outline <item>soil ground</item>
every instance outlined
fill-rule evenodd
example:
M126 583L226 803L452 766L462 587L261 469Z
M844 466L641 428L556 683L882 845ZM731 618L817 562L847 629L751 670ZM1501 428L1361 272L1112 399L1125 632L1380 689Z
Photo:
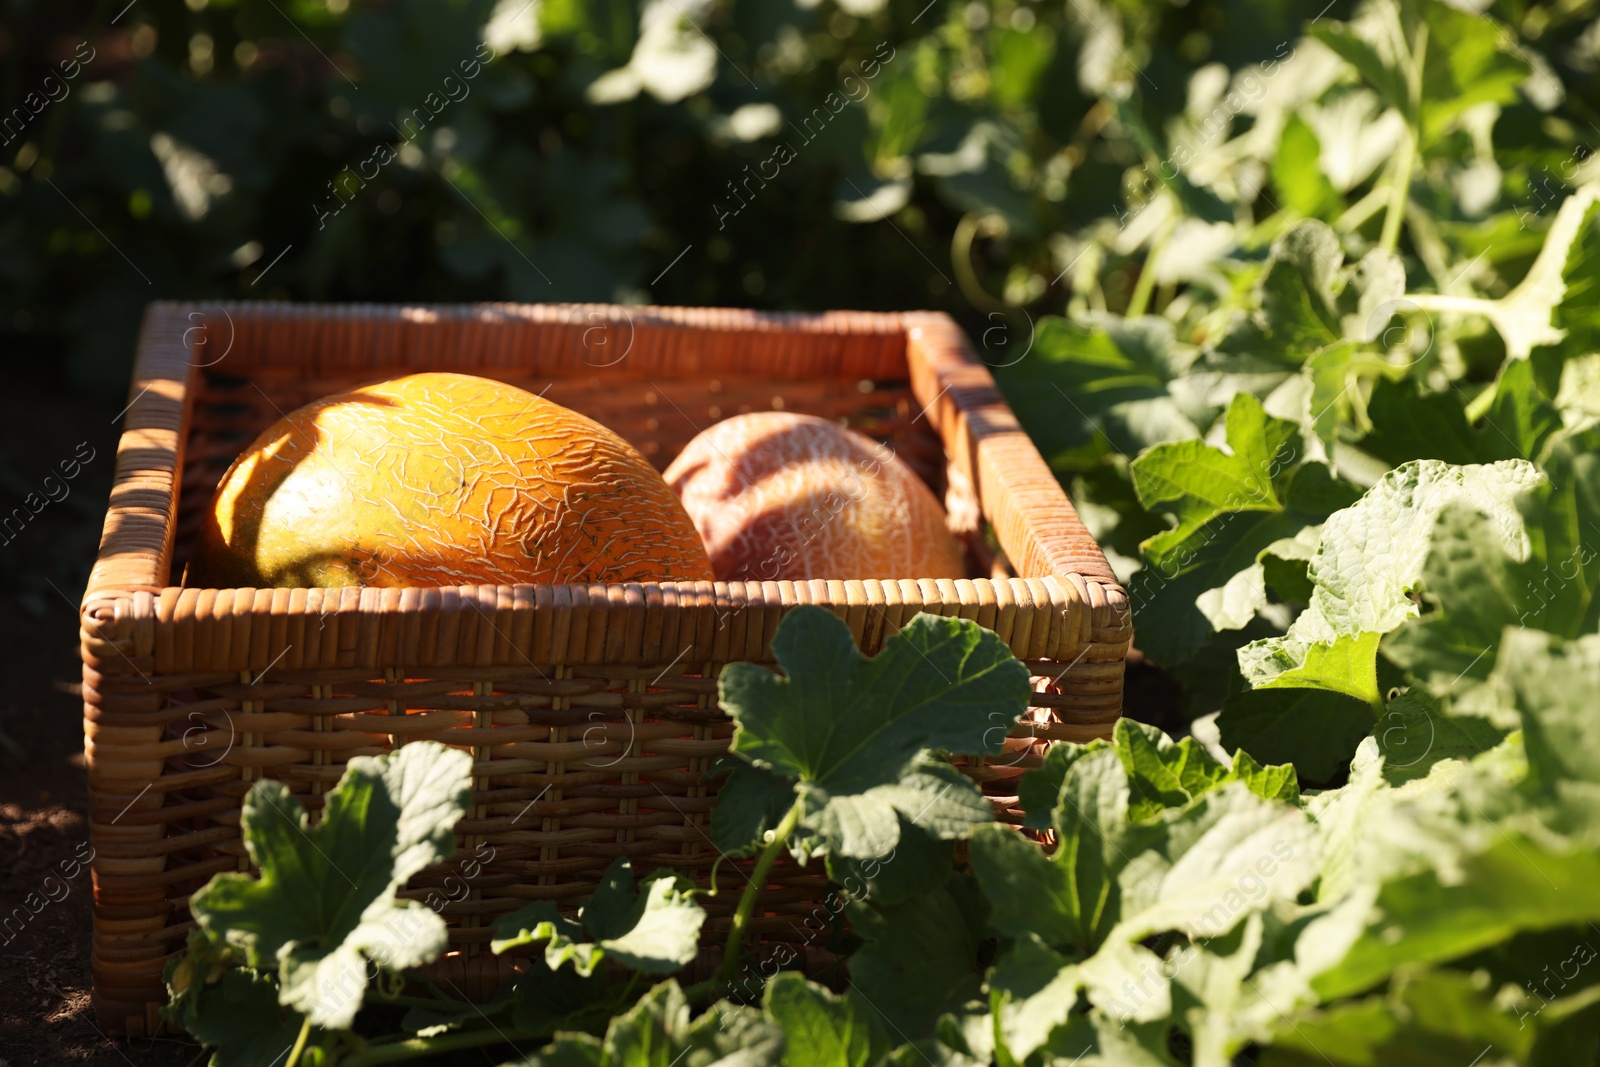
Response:
M11 921L0 929L0 1066L63 1065L178 1067L194 1061L201 1051L191 1042L174 1039L112 1041L98 1030L88 1003L92 888L87 869L68 881L62 877L87 850L87 790L84 776L76 609L94 554L111 479L119 402L93 402L67 392L44 375L30 381L21 359L9 360L7 389L0 401L0 500L7 515L29 492L66 497L48 502L21 532L0 534L0 616L0 922ZM63 483L59 466L85 443L95 452L73 480Z

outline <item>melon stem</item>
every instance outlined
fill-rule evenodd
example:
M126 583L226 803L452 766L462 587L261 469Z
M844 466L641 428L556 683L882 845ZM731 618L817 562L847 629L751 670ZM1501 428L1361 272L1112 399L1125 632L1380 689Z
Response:
M773 832L771 838L760 853L746 888L740 899L731 923L723 957L717 973L718 980L725 985L731 985L739 966L743 936L751 915L772 868L800 819L803 807L803 799L798 797Z

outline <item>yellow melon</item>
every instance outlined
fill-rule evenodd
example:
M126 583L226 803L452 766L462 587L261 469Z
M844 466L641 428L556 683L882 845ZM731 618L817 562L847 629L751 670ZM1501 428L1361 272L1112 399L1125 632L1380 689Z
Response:
M421 373L372 384L304 405L268 429L236 460L221 480L187 575L187 584L214 587L319 586L378 586L710 580L708 558L684 509L660 476L632 446L602 425L550 401L500 382L463 374Z

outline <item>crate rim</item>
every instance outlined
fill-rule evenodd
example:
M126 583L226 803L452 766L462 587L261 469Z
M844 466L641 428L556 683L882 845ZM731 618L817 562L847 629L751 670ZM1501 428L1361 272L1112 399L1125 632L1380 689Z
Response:
M1070 658L1095 644L1125 642L1132 626L1126 593L959 326L945 312L761 311L751 309L578 303L306 303L266 300L153 302L145 312L101 547L81 604L85 655L151 657L168 670L191 657L162 646L162 635L201 642L212 656L238 644L224 657L235 670L263 669L285 650L264 622L288 616L340 619L347 633L336 648L294 658L293 668L481 665L521 662L629 663L646 658L675 611L724 619L772 608L760 649L765 652L779 617L798 604L818 604L848 616L869 606L902 608L882 620L894 630L911 616L902 609L922 608L986 620L1035 607L1054 619L1047 629L1031 626L1012 649L1026 659ZM560 584L328 589L207 589L173 584L170 569L188 416L203 365L193 361L195 320L219 312L250 322L339 320L396 323L412 329L460 322L492 327L525 323L609 328L617 325L716 334L800 332L906 340L908 347L933 336L954 359L919 377L908 350L903 373L949 455L962 430L986 444L1007 445L1006 464L1024 468L1000 488L1010 497L1025 494L1023 552L1014 551L982 493L979 504L1017 568L1018 578ZM391 634L396 616L465 609L488 621L488 634L460 639L453 653L437 633ZM643 616L621 632L635 634L592 651L572 644L571 624L599 625L594 613ZM690 662L728 658L727 635L700 628L667 646ZM553 612L570 616L566 642L533 632L532 617ZM525 368L539 377L593 375L592 370L542 366ZM1049 532L1074 541L1069 551L1053 550ZM1053 518L1064 530L1036 529Z

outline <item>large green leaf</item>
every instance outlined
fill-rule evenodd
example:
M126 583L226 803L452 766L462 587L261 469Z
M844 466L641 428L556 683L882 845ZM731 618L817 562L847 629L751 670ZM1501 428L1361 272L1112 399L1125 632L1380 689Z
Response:
M1127 830L1128 779L1119 759L1109 750L1100 750L1075 764L1067 774L1052 815L1060 839L1055 853L1048 859L1037 845L1005 827L987 827L975 834L970 844L973 870L990 906L990 926L1012 938L1033 932L1055 949L1074 948L1085 955L1099 946L1115 922L1120 908L1116 875L1127 862L1122 840Z
M241 818L247 849L261 871L259 879L240 874L220 874L194 894L190 904L197 921L210 937L241 949L249 966L277 972L282 1003L303 1013L318 1027L348 1029L362 1003L367 981L367 960L391 970L420 966L445 950L444 920L418 902L396 899L395 892L411 875L453 852L452 827L469 805L470 757L433 742L417 742L382 757L354 757L328 800L322 823L310 828L301 805L282 783L270 779L257 783L246 797Z
M1375 709L1366 701L1335 691L1309 688L1245 690L1226 698L1217 722L1223 746L1246 752L1264 764L1292 764L1306 784L1327 782L1341 774L1360 741L1371 732L1376 721Z
M1231 781L1243 781L1256 795L1293 801L1299 795L1292 765L1263 766L1248 755L1237 756L1231 768L1220 763L1190 736L1175 742L1157 728L1125 717L1115 724L1111 746L1124 767L1129 798L1125 806L1129 820L1148 820L1169 807L1181 807L1198 795ZM1051 829L1054 809L1062 801L1062 787L1072 767L1107 744L1101 740L1085 745L1059 744L1048 753L1041 766L1025 773L1019 787L1020 798L1028 814L1024 824L1039 829Z
M1273 183L1280 195L1280 206L1297 215L1316 218L1329 217L1337 210L1342 210L1343 201L1322 169L1320 158L1322 147L1316 134L1301 116L1293 115L1285 125L1272 166Z
M1144 508L1171 514L1174 526L1147 539L1140 547L1149 564L1129 584L1141 651L1170 666L1191 656L1217 628L1242 628L1267 601L1263 557L1279 551L1331 512L1356 500L1356 491L1333 478L1324 463L1308 463L1298 424L1270 416L1254 396L1243 392L1233 398L1226 413L1227 450L1196 440L1159 445L1143 453L1131 466L1134 487Z
M1165 825L1164 840L1128 863L1118 876L1122 899L1121 915L1107 939L1134 943L1159 932L1177 931L1192 937L1212 938L1232 930L1252 912L1267 908L1276 900L1293 900L1317 875L1319 845L1311 823L1299 807L1261 799L1240 783L1230 783L1193 801L1193 806L1171 814Z
M1554 346L1567 355L1581 354L1580 341L1592 341L1595 335L1584 309L1563 307L1570 294L1592 299L1592 231L1600 203L1600 186L1592 183L1581 186L1561 204L1536 260L1519 284L1499 300L1421 300L1422 308L1473 313L1485 316L1502 336L1510 359L1528 359L1538 347Z
M1427 776L1435 765L1445 759L1466 760L1492 749L1503 740L1506 732L1484 719L1471 715L1447 716L1438 702L1425 693L1408 691L1389 701L1385 715L1378 722L1373 734L1383 761L1384 776L1394 786Z
M1270 340L1303 358L1326 346L1340 341L1343 334L1333 293L1344 258L1337 234L1326 224L1310 221L1294 226L1275 239L1267 265L1259 285L1259 309L1255 319Z
M1592 634L1569 642L1532 630L1507 630L1495 671L1521 715L1530 786L1546 796L1574 801L1576 815L1591 835L1600 827L1600 715L1596 714L1595 696L1600 692L1600 635Z
M1524 560L1509 553L1493 528L1469 507L1446 508L1437 521L1431 550L1421 576L1421 592L1432 611L1391 635L1384 643L1384 654L1417 675L1436 696L1461 696L1488 679L1504 627L1526 627L1568 638L1595 631L1600 622L1600 545L1595 544L1600 525L1600 456L1595 456L1596 435L1588 433L1556 440L1546 467L1549 483L1535 488L1517 501L1530 546Z
M198 988L177 1002L177 1019L194 1038L213 1049L209 1063L214 1067L273 1067L284 1059L299 1035L303 1019L300 1013L280 1005L277 985L269 975L235 967L226 971L215 984Z
M766 1013L783 1031L785 1046L784 1063L790 1067L873 1067L891 1048L886 1029L876 1013L854 995L836 996L793 972L785 972L775 977L766 987L764 1006Z
M1307 25L1307 32L1348 62L1397 110L1410 115L1417 106L1425 146L1437 140L1464 111L1479 104L1509 104L1517 100L1517 90L1531 75L1526 52L1515 44L1515 33L1485 12L1436 0L1419 0L1415 3L1370 5L1361 19L1346 23L1316 18ZM1419 100L1412 99L1408 70L1418 61Z
M1509 105L1518 99L1518 90L1532 73L1526 52L1515 44L1514 32L1487 12L1462 8L1442 0L1423 0L1418 6L1429 35L1420 81L1424 139L1429 140L1442 134L1449 124L1467 109L1484 104Z
M1247 1045L1268 1039L1287 1013L1312 1001L1311 992L1290 961L1278 961L1258 970L1257 961L1263 954L1263 915L1253 912L1232 936L1208 941L1179 953L1172 997L1174 1018L1187 1031L1193 1046L1192 1059L1196 1067L1230 1067Z
M504 1067L709 1067L714 1063L729 1067L776 1067L784 1058L784 1036L780 1026L757 1010L720 1001L696 1019L679 985L670 979L647 992L632 1009L611 1019L602 1039L586 1033L563 1033L543 1049L525 1056Z
M1268 416L1257 398L1240 393L1229 406L1226 423L1229 452L1195 440L1159 445L1142 454L1131 466L1135 489L1146 509L1166 511L1175 517L1176 527L1147 540L1141 548L1152 565L1161 566L1206 523L1227 512L1283 510L1275 484L1299 458L1300 443L1298 429L1293 422Z
M1246 680L1256 689L1274 684L1329 689L1377 703L1375 664L1377 640L1418 613L1410 594L1419 581L1432 541L1433 520L1448 506L1459 502L1477 510L1508 552L1522 559L1529 550L1522 520L1514 504L1516 495L1545 481L1532 464L1520 460L1456 467L1430 459L1404 464L1384 477L1355 504L1328 517L1308 572L1315 586L1308 608L1298 616L1285 636L1253 642L1238 651L1239 663Z
M865 942L850 959L851 987L897 1037L908 1042L931 1034L940 1015L974 998L980 992L982 971L977 953L984 933L981 905L970 879L959 876L917 900L881 908L868 901L852 903L848 910L854 932Z
M1325 1000L1363 992L1380 983L1401 966L1457 959L1498 943L1519 932L1600 920L1600 856L1591 848L1554 845L1511 831L1498 835L1484 851L1460 856L1449 871L1424 870L1381 885L1367 927L1337 964L1311 977L1314 990Z
M589 976L603 958L644 974L669 975L693 961L698 952L700 931L706 912L692 899L693 884L667 871L651 876L637 889L629 860L619 856L613 861L589 901L579 909L577 920L561 916L552 901L535 901L499 919L495 924L496 937L491 944L495 954L529 943L546 940L545 964L555 971L570 959L579 975Z
M783 676L753 664L733 663L724 669L720 684L722 704L739 724L731 752L749 764L735 766L726 786L738 795L768 799L773 775L795 781L805 804L795 851L869 859L883 857L898 845L901 817L941 838L960 838L993 815L975 784L949 767L926 758L928 750L995 755L1031 697L1028 670L997 636L969 621L920 615L887 640L878 657L862 657L845 623L824 609L801 605L786 617L772 643ZM749 784L750 774L766 774L766 785Z
M1040 937L1026 931L1017 936L989 974L987 984L999 1039L1012 1061L1020 1063L1049 1042L1053 1033L1069 1025L1078 1002L1082 979L1071 959L1049 947Z
M796 784L788 778L733 758L724 758L711 773L725 775L725 779L718 792L718 802L712 810L710 822L713 843L720 852L731 857L748 855L758 850L766 833L776 828L796 799Z
M1504 366L1489 409L1479 429L1468 424L1466 399L1458 389L1434 393L1423 392L1414 377L1397 380L1381 378L1375 384L1366 410L1373 428L1361 441L1361 448L1395 466L1413 459L1430 458L1458 465L1516 458L1537 459L1550 435L1561 427L1559 412L1537 387L1531 361L1515 361Z
M1327 1009L1284 1020L1262 1062L1273 1067L1367 1067L1381 1063L1385 1067L1456 1067L1470 1063L1525 1063L1536 1030L1520 1026L1516 1018L1493 1004L1480 979L1455 971L1427 971L1401 982L1387 995L1342 1002Z

